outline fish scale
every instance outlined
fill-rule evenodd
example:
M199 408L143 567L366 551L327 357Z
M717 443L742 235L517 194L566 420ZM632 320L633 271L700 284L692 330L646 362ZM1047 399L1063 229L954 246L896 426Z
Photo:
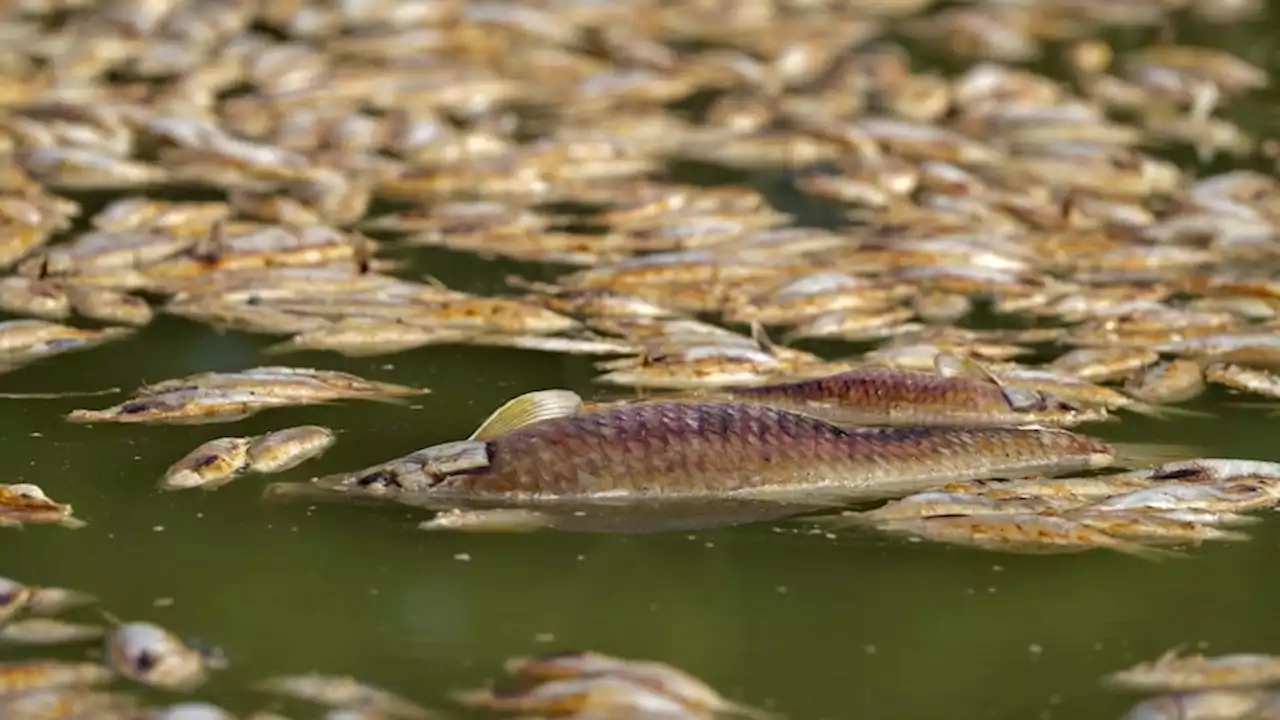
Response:
M846 430L818 419L761 406L730 403L654 403L624 406L553 419L521 427L487 442L488 468L447 478L429 492L433 494L504 495L568 498L622 493L655 496L693 496L743 492L834 490L853 496L888 496L957 480L1029 474L1052 474L1104 466L1114 462L1113 449L1104 442L1061 430L1037 428L875 428Z

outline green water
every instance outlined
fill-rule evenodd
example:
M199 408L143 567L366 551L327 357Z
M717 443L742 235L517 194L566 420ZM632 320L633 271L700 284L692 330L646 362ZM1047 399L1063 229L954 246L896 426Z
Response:
M0 573L26 582L67 586L96 593L119 618L151 620L224 649L233 662L199 696L247 713L265 700L245 688L256 677L283 672L348 672L445 709L447 692L497 678L504 657L559 648L584 648L674 663L706 679L731 696L799 718L1101 718L1118 716L1134 699L1099 688L1098 676L1180 644L1206 643L1210 651L1280 652L1280 625L1273 620L1280 591L1280 520L1267 520L1250 543L1204 546L1183 560L1155 563L1103 552L1061 557L1008 556L850 534L831 539L785 523L651 536L424 534L414 528L423 515L399 509L261 504L261 479L245 478L216 493L159 493L154 481L171 462L202 441L228 433L251 434L300 423L327 424L341 433L331 453L279 479L294 479L360 467L467 434L496 404L520 392L552 386L596 393L589 361L536 353L445 347L357 361L319 352L289 356L288 361L433 388L416 408L368 403L267 412L234 426L173 427L75 426L60 419L71 408L104 406L113 400L0 401L0 480L37 482L91 523L85 530L37 528L5 533ZM261 364L264 338L218 332L164 317L132 341L52 360L0 378L0 391L87 390ZM1225 407L1226 394L1213 392L1192 406L1216 417L1160 422L1133 416L1093 430L1111 439L1196 444L1200 455L1280 460L1274 420L1257 411ZM422 267L460 289L494 289L515 265L434 252L418 254ZM1256 60L1272 53L1269 25L1192 30L1186 40L1230 46ZM1232 115L1257 131L1273 123L1276 112L1264 95L1239 104ZM761 185L785 198L785 181L760 176Z

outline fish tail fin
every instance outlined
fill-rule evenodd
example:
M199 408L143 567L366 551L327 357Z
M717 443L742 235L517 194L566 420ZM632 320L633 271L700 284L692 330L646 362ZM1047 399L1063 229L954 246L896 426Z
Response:
M1206 418L1215 417L1212 413L1165 405L1159 405L1141 402L1135 402L1124 407L1124 409L1144 416L1162 420L1170 420L1178 418Z
M1200 454L1195 446L1175 444L1145 443L1112 443L1115 459L1113 465L1132 468L1154 466L1198 457Z

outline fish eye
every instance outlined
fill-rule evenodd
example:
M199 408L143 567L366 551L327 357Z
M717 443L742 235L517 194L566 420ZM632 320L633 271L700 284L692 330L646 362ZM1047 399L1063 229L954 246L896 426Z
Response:
M120 412L123 414L135 414L144 412L148 410L148 405L143 402L132 402L124 404L120 408Z
M355 481L358 487L365 488L377 487L386 488L393 487L402 490L402 486L392 473L385 471L378 471L364 476Z
M137 671L141 673L147 673L154 669L159 662L157 655L147 650L141 650L133 660L133 664Z

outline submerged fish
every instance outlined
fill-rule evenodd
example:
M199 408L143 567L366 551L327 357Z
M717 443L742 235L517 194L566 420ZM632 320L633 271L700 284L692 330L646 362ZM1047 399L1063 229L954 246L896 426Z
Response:
M579 396L567 391L553 390L525 394L500 407L468 440L437 445L363 471L320 478L314 488L356 495L401 495L442 500L561 501L588 498L750 498L776 500L889 497L964 479L1051 474L1108 466L1116 461L1115 448L1103 442L1056 428L939 428L843 429L819 419L762 406L731 403L659 402L617 406L583 414Z

